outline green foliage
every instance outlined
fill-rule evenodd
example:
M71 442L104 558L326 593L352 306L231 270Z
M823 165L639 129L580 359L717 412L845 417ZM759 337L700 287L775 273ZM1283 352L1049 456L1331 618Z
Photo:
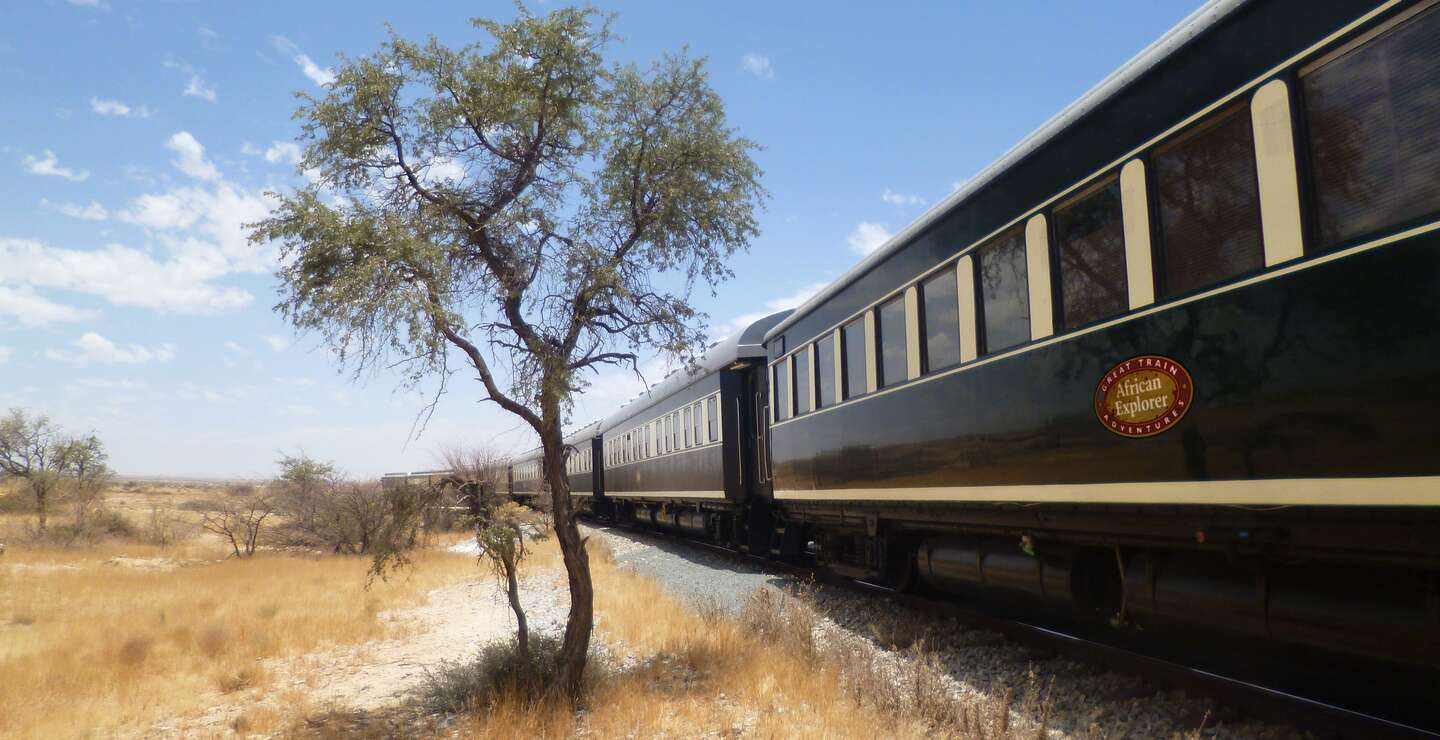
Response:
M448 376L452 350L481 375L491 398L539 428L545 403L561 405L584 383L578 371L608 364L632 364L647 347L687 358L704 346L704 336L687 294L697 282L713 285L731 275L725 261L757 233L753 210L765 195L751 153L758 147L727 128L723 103L709 86L703 61L671 54L645 68L605 64L602 52L612 39L608 19L589 8L566 8L535 17L523 10L515 22L471 21L489 40L451 49L433 38L418 44L393 35L374 54L344 62L326 95L302 96L303 168L318 175L313 187L281 198L273 217L254 226L252 239L282 244L280 311L299 329L321 333L344 363L357 372L398 363L409 383ZM675 273L680 292L661 290L651 279L661 273ZM491 363L502 365L507 385L498 380Z

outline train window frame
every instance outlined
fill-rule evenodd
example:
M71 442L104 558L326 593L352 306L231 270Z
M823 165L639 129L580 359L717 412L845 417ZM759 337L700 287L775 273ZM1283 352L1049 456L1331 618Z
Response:
M1239 95L1236 99L1215 109L1147 149L1144 154L1147 199L1151 213L1150 226L1151 232L1152 275L1156 286L1155 297L1156 303L1164 303L1242 280L1267 271L1259 178L1259 170L1251 114L1251 101L1247 95ZM1167 248L1163 195L1160 185L1160 159L1165 153L1212 131L1233 118L1241 121L1249 138L1250 154L1247 160L1252 168L1255 193L1255 216L1253 226L1258 239L1259 266L1229 274L1217 279L1180 289L1172 288L1169 272L1170 253Z
M718 441L720 428L718 395L712 395L705 398L706 411L707 441L712 443Z
M841 354L843 397L837 400L837 404L868 395L867 380L868 334L865 325L864 312L841 324ZM852 328L858 335L860 340L858 349L861 368L852 368L850 365L852 341L850 337ZM851 385L858 383L859 392L851 393Z
M813 388L814 374L812 359L810 355L810 344L806 343L791 355L790 363L794 397L795 416L798 417L814 411L810 399ZM806 384L802 389L802 378Z
M1128 242L1125 221L1125 203L1120 168L1113 168L1074 188L1072 192L1057 200L1045 210L1051 234L1050 242L1052 285L1058 320L1055 334L1067 334L1124 315L1131 310ZM1065 276L1063 253L1068 242L1062 227L1062 213L1110 188L1114 188L1118 217L1119 245L1121 301L1117 310L1077 323L1072 323L1068 314L1068 303L1065 291ZM1154 223L1159 219L1150 219L1152 235L1150 249L1155 250ZM1154 272L1152 256L1152 282ZM1147 202L1154 200L1147 197Z
M832 330L810 343L814 357L813 380L815 384L814 404L817 411L836 405L841 401L838 397L839 389L836 382L836 356L834 335ZM830 387L830 397L827 403L825 392L827 379ZM822 359L825 352L829 353L828 363Z
M794 417L794 393L793 380L790 360L788 355L783 357L772 366L772 387L776 397L772 400L772 404L775 423L782 423ZM784 385L780 384L783 378Z
M974 263L976 326L978 337L978 358L1014 350L1033 341L1029 289L1028 246L1026 236L1026 225L1033 214L1019 220L986 239L965 253ZM994 346L987 302L989 292L985 290L984 273L987 263L987 253L997 251L1002 245L1015 250L1019 256L1019 262L1024 271L1022 288L1019 292L1025 303L1024 319L1018 323L1024 326L1024 338L1002 346Z
M1333 241L1324 241L1322 187L1318 173L1316 137L1312 120L1312 103L1306 81L1314 74L1342 61L1412 22L1432 13L1440 19L1440 0L1422 0L1295 68L1292 83L1292 113L1298 124L1295 134L1296 151L1302 167L1301 180L1306 257L1328 254L1390 234L1435 221L1440 215L1440 208L1433 208L1399 220L1386 220L1382 225L1356 231Z
M702 423L702 404L699 399L691 404L692 414L692 423L693 435L695 446L699 446L703 443L701 439Z
M682 411L681 419L682 421L682 435L683 449L689 449L691 446L690 425L690 409L687 405Z
M889 296L874 307L877 369L877 389L892 388L909 380L906 338L906 328L909 318L904 289ZM899 316L898 325L890 327L892 331L887 333L885 325L885 311L898 307ZM891 368L886 356L890 351L898 349L898 369ZM889 346L889 342L895 342L895 347ZM899 337L891 337L892 332ZM892 369L896 377L892 377Z
M937 269L927 273L917 280L916 284L919 294L917 304L920 335L921 371L922 376L928 375L959 366L963 361L963 354L961 348L961 325L960 294L958 280L959 261L946 261ZM937 366L933 364L930 348L929 285L947 281L953 296L955 343L955 358L953 362Z

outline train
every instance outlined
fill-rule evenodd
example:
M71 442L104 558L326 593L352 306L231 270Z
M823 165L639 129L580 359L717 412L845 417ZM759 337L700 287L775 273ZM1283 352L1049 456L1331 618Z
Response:
M876 583L1047 612L1117 630L1156 630L1220 642L1243 639L1429 671L1440 665L1440 121L1440 9L1435 1L1212 0L798 308L754 321L607 418L567 436L567 471L576 508L596 517L661 530L753 554L802 561ZM544 492L541 457L533 453L512 460L507 483L517 497Z

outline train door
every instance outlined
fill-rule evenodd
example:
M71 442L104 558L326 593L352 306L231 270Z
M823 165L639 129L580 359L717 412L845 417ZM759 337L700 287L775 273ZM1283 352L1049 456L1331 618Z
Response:
M762 361L739 372L742 387L737 399L739 410L739 440L743 442L741 455L746 504L743 518L746 530L743 541L752 554L769 555L774 525L772 512L773 496L770 467L768 418L769 400L766 367Z

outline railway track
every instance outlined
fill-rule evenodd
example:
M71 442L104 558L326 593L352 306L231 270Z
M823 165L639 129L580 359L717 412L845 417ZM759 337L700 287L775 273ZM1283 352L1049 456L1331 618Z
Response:
M900 592L885 586L834 573L826 569L763 558L667 532L625 526L625 530L710 552L767 571L890 599L920 613L953 618L973 627L999 632L1019 644L1056 653L1120 673L1137 676L1162 687L1178 690L1238 709L1258 719L1294 727L1322 737L1357 738L1440 738L1437 728L1396 721L1331 702L1319 700L1211 670L1206 670L1062 629L1003 616L940 599ZM1429 687L1415 687L1426 692Z

